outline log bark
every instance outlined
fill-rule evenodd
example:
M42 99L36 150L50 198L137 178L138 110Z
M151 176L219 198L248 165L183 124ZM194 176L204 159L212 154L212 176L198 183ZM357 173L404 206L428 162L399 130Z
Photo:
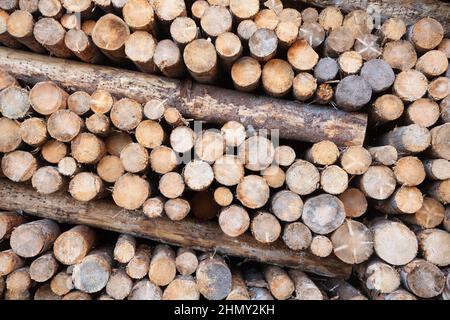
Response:
M363 143L367 121L366 116L358 113L350 114L324 107L319 107L312 105L307 106L302 104L263 97L256 97L252 95L224 90L198 84L191 84L174 80L163 79L159 77L105 67L93 66L75 62L70 62L47 57L13 51L5 48L0 48L0 67L29 84L33 84L42 79L51 79L68 88L93 92L92 83L98 83L97 89L104 89L111 92L115 92L118 96L127 96L134 98L143 103L151 98L159 98L163 100L171 96L172 103L185 117L215 123L223 123L230 120L239 121L246 125L251 125L256 128L275 129L280 129L280 137L284 138L314 142L325 140L334 141L338 146L349 145L359 145ZM203 99L206 91L209 96L208 103Z
M241 257L246 257L263 262L292 267L301 269L307 272L328 276L347 277L350 271L350 267L338 261L334 258L320 259L306 252L295 253L285 248L280 242L272 243L270 248L252 239L251 235L243 234L237 241L224 235L215 223L209 222L194 222L189 219L185 219L181 222L170 221L166 218L147 219L144 215L140 215L121 209L106 201L100 201L95 204L88 204L77 202L68 195L64 194L54 194L43 197L29 187L4 180L0 180L0 196L3 209L10 210L23 210L31 214L50 218L62 222L79 223L118 232L124 232L146 238L163 240L168 243L186 246L202 251L206 251L215 248L220 253Z

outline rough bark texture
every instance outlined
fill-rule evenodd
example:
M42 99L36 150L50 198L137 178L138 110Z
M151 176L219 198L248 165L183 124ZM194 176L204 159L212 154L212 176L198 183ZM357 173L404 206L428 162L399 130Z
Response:
M344 277L349 276L350 267L338 261L334 258L320 259L306 252L295 253L287 249L279 242L274 243L269 247L256 241L248 234L243 235L238 239L232 239L223 234L215 223L207 222L194 222L189 219L185 219L181 222L170 221L166 218L147 219L144 215L138 215L134 212L130 212L117 207L108 202L101 202L86 204L77 202L68 195L54 194L43 197L28 187L0 179L0 196L3 209L10 210L21 209L31 214L54 219L62 222L79 223L114 231L127 233L142 237L179 245L189 246L194 249L205 251L215 248L219 253L226 254L254 259L259 261L298 268L308 272L327 276Z
M331 140L340 146L347 145L362 145L364 138L367 120L365 115L357 113L350 114L326 107L308 106L296 102L279 100L265 97L257 97L243 93L229 91L208 86L174 80L106 67L89 65L77 62L60 60L55 58L40 56L30 53L17 52L6 48L0 48L0 67L29 84L33 84L44 79L50 79L71 90L84 90L91 93L94 89L104 89L115 93L119 96L127 96L135 99L142 103L151 98L159 98L163 100L171 96L171 102L185 117L215 123L222 123L232 120L239 121L246 125L251 125L256 128L279 129L281 137L291 139L315 142L323 140ZM98 83L97 88L93 87L91 83Z

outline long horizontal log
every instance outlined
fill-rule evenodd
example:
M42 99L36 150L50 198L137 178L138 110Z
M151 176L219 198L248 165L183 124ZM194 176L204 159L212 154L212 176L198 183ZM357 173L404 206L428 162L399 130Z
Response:
M362 1L348 0L289 0L291 1L299 3L299 2L320 7L324 7L334 5L347 12L358 9L371 9L370 13L375 16L378 12L381 22L391 17L398 17L403 19L407 25L410 25L422 18L429 17L433 18L440 22L443 26L447 37L450 33L450 3L446 1L434 0L366 0Z
M290 139L312 142L317 142L323 140L330 140L341 146L362 145L364 140L367 122L367 115L359 113L349 113L332 108L308 105L293 101L283 100L260 96L199 84L103 66L99 66L65 60L0 47L0 67L31 86L38 81L52 80L68 90L81 90L91 93L97 89L105 89L118 96L126 96L134 99L142 103L150 99L155 99L167 100L168 104L175 106L185 117L212 123L222 123L233 120L242 122L246 126L250 125L257 129L262 128L269 130L278 129L280 137Z
M141 212L125 210L114 205L108 200L86 203L78 202L67 194L61 193L46 195L41 195L28 186L12 182L5 179L0 179L0 209L12 211L20 210L32 215L55 220L64 223L83 224L99 228L133 235L175 245L185 246L202 251L216 251L221 254L247 258L261 262L296 268L323 276L349 278L352 266L343 263L334 257L322 258L317 257L307 252L295 252L288 249L280 240L273 244L267 245L258 242L248 233L235 238L228 237L220 229L216 223L211 222L195 221L191 219L185 219L180 222L162 218L147 219Z

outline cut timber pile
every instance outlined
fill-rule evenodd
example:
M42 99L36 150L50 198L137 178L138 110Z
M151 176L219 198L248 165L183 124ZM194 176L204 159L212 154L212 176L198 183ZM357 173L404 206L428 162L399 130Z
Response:
M108 234L84 225L59 225L51 219L34 220L30 217L11 212L0 212L0 227L7 227L9 233L0 237L5 244L0 254L0 300L197 300L201 298L215 300L327 299L326 293L321 293L319 288L308 275L298 270L269 265L246 262L241 259L226 259L217 253L207 252L197 252L187 247L174 247L163 244L157 244L125 234L112 233Z
M149 278L133 292L106 293L114 298L139 297L146 290L157 296L186 292L185 298L223 299L229 294L280 299L448 299L450 172L449 43L447 26L448 6L443 4L432 16L418 14L412 24L407 13L418 8L416 1L404 5L405 18L390 17L383 1L381 23L367 11L343 1L342 6L299 10L294 1L161 1L131 0L111 5L87 0L84 7L67 1L61 6L82 18L76 21L51 1L40 1L37 10L25 5L1 8L0 42L12 48L0 48L0 175L0 208L9 212L0 233L11 239L4 258L12 279L5 279L10 298L24 298L34 293L34 281L48 282L60 262L72 266L65 276L71 278L75 289L67 298L96 296L112 281L133 289L135 279ZM96 242L95 231L79 225L59 236L62 227L46 219L22 224L15 211L71 224L88 225L122 233L116 245ZM270 264L246 270L228 261L228 255ZM172 247L139 242L132 235L183 247L177 254ZM94 281L84 281L85 270L97 263L100 267ZM203 258L189 250L210 251L214 248L225 257ZM228 280L212 291L209 286L215 273ZM176 260L180 255L197 258L178 269ZM68 248L71 237L82 238L83 248ZM93 62L134 69L142 72L97 66ZM435 0L427 0L425 8L438 8ZM21 239L34 235L39 239L24 244ZM328 2L311 0L317 6ZM18 47L35 53L15 51Z

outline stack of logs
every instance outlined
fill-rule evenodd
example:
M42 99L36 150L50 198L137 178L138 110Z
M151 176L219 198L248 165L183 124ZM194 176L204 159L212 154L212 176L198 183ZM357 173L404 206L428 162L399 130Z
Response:
M350 112L361 110L369 114L368 136L364 145L344 146L331 139L305 145L284 141L280 144L266 132L236 121L199 129L196 122L183 116L170 99L136 99L142 92L129 92L135 99L94 87L90 92L72 90L78 86L73 77L61 83L34 80L48 77L32 67L19 66L20 80L34 78L32 83L20 82L6 72L0 71L0 141L1 175L17 183L29 183L42 196L67 191L77 201L95 203L95 199L111 197L117 206L152 219L164 217L178 222L190 215L203 220L216 220L224 234L234 238L249 233L260 243L270 246L281 240L290 250L300 253L305 250L319 258L334 257L353 266L353 284L339 279L317 280L315 285L303 272L273 267L262 267L264 276L254 275L257 285L245 277L235 281L234 272L230 286L245 283L254 296L288 299L295 290L297 298L308 298L298 288L312 284L318 294L313 297L348 299L368 297L372 299L449 298L447 269L450 264L450 90L449 70L450 43L441 24L432 18L424 18L409 27L399 18L388 19L378 26L366 11L356 10L344 15L336 6L321 10L284 8L280 1L196 1L188 8L183 0L73 1L41 0L37 1L7 1L0 14L0 43L13 48L22 48L63 58L74 58L91 63L110 63L126 67L132 62L140 71L178 78L188 73L196 82L225 84L228 77L238 91L262 92L275 97L294 98L302 102L328 105ZM65 263L57 257L55 244L53 262L78 266L67 272L78 292L85 291L79 279L83 259L89 255L91 244L80 259L72 263ZM198 268L195 277L175 286L188 285L206 298L224 299L230 292L208 296L202 289ZM172 263L176 256L168 247L156 246L152 256L170 256ZM164 296L157 281L144 281L154 295ZM112 254L104 250L91 259L104 259L112 269ZM11 247L23 271L24 264L11 239ZM339 122L328 131L328 136L339 136ZM59 233L46 245L34 257L50 249ZM213 259L220 270L229 270L226 262ZM206 106L210 98L207 92L199 99ZM271 284L273 278L289 283L281 286ZM292 288L283 294L275 293L276 288ZM153 260L147 247L147 265ZM132 277L126 269L118 275ZM251 290L266 286L269 290Z
M416 300L415 296L406 290L399 287L401 282L409 291L422 297L431 297L443 290L442 299L448 299L450 292L450 273L444 274L424 260L419 259L396 270L378 260L359 266L357 275L362 291L343 280L326 278L312 278L300 270L288 269L271 265L260 265L248 262L230 261L219 255L210 253L200 254L188 248L176 248L163 244L152 244L141 241L127 234L111 235L107 236L99 231L84 225L65 226L48 219L29 221L29 217L11 212L0 212L0 240L9 241L9 247L0 252L0 297L9 300L125 300L198 300L202 297L209 300L287 300L323 300L328 299L351 300L366 300L367 296L381 300ZM373 293L383 289L385 294Z
M367 148L354 146L340 150L332 141L321 141L300 152L287 145L276 145L262 132L251 132L238 122L228 122L219 129L212 128L199 131L175 109L163 101L149 100L144 106L129 98L115 99L108 91L98 90L90 95L81 91L69 94L52 82L39 82L29 90L18 85L13 77L3 72L2 82L5 86L0 93L0 105L3 116L0 120L0 151L4 154L1 161L2 175L15 182L29 182L42 196L66 190L78 201L87 202L110 195L117 205L128 210L142 209L142 213L150 219L165 216L174 221L182 220L191 213L198 219L218 219L219 226L227 236L238 237L249 230L257 241L270 245L279 238L293 251L307 250L319 257L334 255L345 263L359 265L376 256L384 261L374 260L385 269L394 270L395 266L414 266L419 262L420 270L444 275L439 269L450 264L449 210L443 206L450 202L450 168L448 148L449 124L438 125L430 130L416 124L398 127L379 137L377 146ZM368 213L368 197L374 209L386 215L377 217ZM378 293L388 293L399 287L386 280L392 286ZM443 286L439 286L433 296L441 295ZM419 298L425 295L413 291Z
M11 0L5 1L0 12L0 42L11 48L25 48L38 53L49 53L56 57L77 59L91 63L99 63L108 59L114 64L125 66L133 65L141 71L176 78L188 73L198 82L211 83L230 77L236 89L247 92L256 90L261 84L266 93L276 97L291 96L300 101L312 100L317 103L327 104L331 102L343 110L354 111L367 105L373 94L383 93L392 86L397 96L404 102L413 102L428 94L432 100L442 100L448 93L448 78L442 77L448 69L448 58L450 54L450 41L443 38L445 32L441 24L432 18L422 19L408 29L401 18L389 18L380 27L365 10L355 10L345 15L338 7L328 7L319 12L313 8L307 8L301 12L291 7L283 8L282 1L268 1L263 4L258 0L196 1L190 6L183 0L146 0L110 1ZM396 119L402 114L403 103L398 99L383 95L374 112L382 123ZM439 113L431 101L423 101L411 109L406 121L415 122L417 117L429 124ZM418 116L425 105L434 111ZM350 95L349 91L356 90L358 94Z
M337 282L329 279L312 279L300 270L289 269L268 265L260 265L235 261L230 262L224 257L210 253L200 254L188 248L175 248L167 245L146 243L126 234L120 234L116 240L105 241L105 235L85 225L63 226L49 219L36 220L28 222L24 216L10 212L0 212L0 240L9 240L9 247L0 252L0 299L4 296L5 300L125 300L198 300L202 297L211 300L238 300L309 299L320 300L337 297L344 300L344 291L347 298L366 299L364 295L345 281L338 281L340 288L330 289ZM415 297L400 289L383 298L399 295L415 299Z

